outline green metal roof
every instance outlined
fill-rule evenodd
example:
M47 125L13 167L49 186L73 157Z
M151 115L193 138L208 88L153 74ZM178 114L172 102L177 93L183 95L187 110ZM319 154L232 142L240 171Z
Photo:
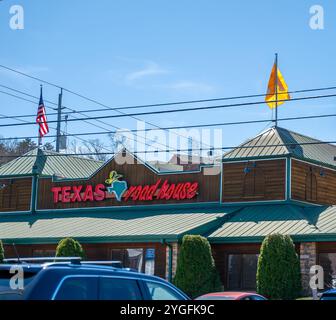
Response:
M302 145L302 143L312 143L321 142L320 140L313 138L291 131L281 128L277 128L278 133L285 145L286 144L295 143L299 144L295 147L290 149L289 152L293 155L298 158L309 160L320 163L335 167L336 165L335 156L336 158L336 146L331 144L318 144Z
M272 233L290 234L296 240L312 239L321 240L325 238L332 237L336 240L336 206L328 207L302 207L295 205L265 205L263 206L253 206L242 208L226 218L222 226L208 236L210 241L215 242L260 242L266 236Z
M276 156L281 156L290 155L297 158L322 164L329 166L336 167L336 162L334 158L336 155L336 146L331 144L319 144L301 145L304 143L315 143L320 141L280 127L274 127L245 142L236 148L224 154L223 159L226 160L243 159ZM292 147L284 146L290 144L298 144ZM266 146L273 146L271 147L264 147Z
M225 210L218 208L211 208L194 210L186 209L172 209L156 211L151 210L139 211L133 211L119 210L115 212L99 213L89 213L82 211L74 213L65 213L51 212L32 215L10 216L5 216L0 218L0 238L6 243L55 243L65 237L73 237L84 242L118 242L147 241L175 240L187 233L192 233L201 234L209 232L221 224L221 218L227 213L237 209L232 209Z
M34 149L23 156L25 157L20 157L0 167L0 176L11 176L32 175L34 163L37 165L38 171L41 176L53 176L53 175L64 178L84 178L88 177L100 168L103 164L103 162L80 157L61 155L48 151L43 151L39 149Z

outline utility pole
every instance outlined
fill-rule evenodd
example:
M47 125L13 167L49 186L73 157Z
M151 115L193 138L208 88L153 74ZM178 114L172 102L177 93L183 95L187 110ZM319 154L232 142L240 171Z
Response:
M56 152L59 152L60 150L60 146L61 128L62 110L62 104L63 90L61 87L61 92L60 92L58 100L58 104L57 113L58 113L57 120L57 130L56 147Z

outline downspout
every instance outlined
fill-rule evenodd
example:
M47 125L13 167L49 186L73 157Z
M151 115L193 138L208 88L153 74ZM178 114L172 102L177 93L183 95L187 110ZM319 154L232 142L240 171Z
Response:
M32 188L32 195L31 202L32 200L31 207L31 214L35 214L36 212L36 202L37 196L38 178L38 168L36 164L34 164L32 172L33 173Z
M287 156L286 163L287 172L286 177L286 187L287 195L286 202L290 202L291 200L291 167L291 157L289 156Z

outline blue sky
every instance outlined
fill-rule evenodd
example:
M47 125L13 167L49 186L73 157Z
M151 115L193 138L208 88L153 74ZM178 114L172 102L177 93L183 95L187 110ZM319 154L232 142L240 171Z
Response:
M0 34L1 44L0 63L55 83L98 100L112 107L265 93L275 51L279 53L279 65L290 90L335 86L336 54L336 2L332 0L267 1L180 0L161 1L155 0L101 0L97 1L61 0L2 0L0 4ZM141 118L159 126L167 126L263 119L270 119L271 112L266 105L241 108L147 116ZM287 103L279 108L279 117L336 113L335 98ZM283 127L325 140L336 140L334 127L335 118L280 123ZM223 128L223 145L228 146L236 145L266 128L264 123ZM39 95L39 83L0 69L0 83L35 95ZM0 114L35 114L37 106L0 94ZM24 7L25 21L24 30L10 30L9 25L9 10L12 5L20 5ZM325 30L313 30L309 27L310 7L317 4L323 6L325 13ZM83 110L99 106L69 94L64 94L64 105ZM34 135L37 127L1 128L0 136ZM106 119L110 126L134 129L136 124L134 119L124 118ZM71 122L68 127L69 132L95 131L98 127ZM45 85L44 98L57 102L57 89Z

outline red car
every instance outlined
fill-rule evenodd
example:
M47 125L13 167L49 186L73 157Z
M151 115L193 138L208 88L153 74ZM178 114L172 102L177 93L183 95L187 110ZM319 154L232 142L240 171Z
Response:
M267 300L266 298L262 296L255 293L241 292L219 292L215 293L211 293L203 295L195 299L196 300L231 300L256 301Z

